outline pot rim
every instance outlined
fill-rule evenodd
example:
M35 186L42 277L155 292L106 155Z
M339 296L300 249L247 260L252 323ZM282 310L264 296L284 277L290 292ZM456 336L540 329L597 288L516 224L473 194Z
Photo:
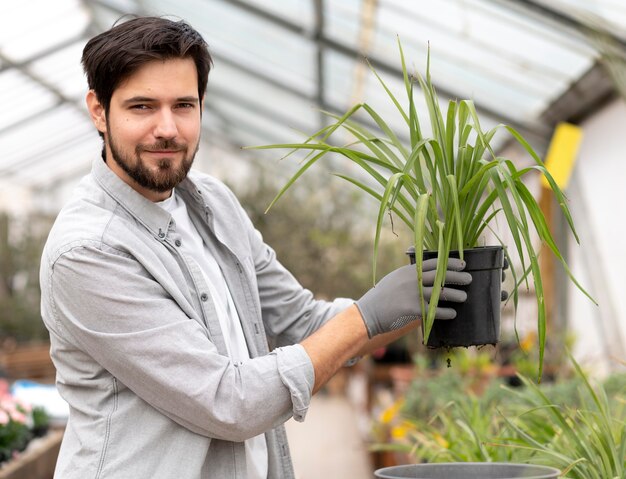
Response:
M465 252L475 250L495 250L504 249L503 245L497 244L499 245L490 245L478 246L467 248L463 250ZM405 254L410 255L415 253L415 247L411 246L406 250ZM438 253L434 250L425 249L421 251L424 253L426 252L431 253ZM453 250L449 250L451 255L453 253L458 254L458 250L457 249Z
M408 469L416 469L416 472L432 469L437 469L443 466L448 466L457 467L467 473L472 471L472 469L485 468L485 467L498 469L513 468L532 468L536 470L532 476L519 476L525 479L549 479L559 475L561 471L555 468L548 466L531 464L517 463L491 462L454 462L450 463L439 463L417 464L394 466L382 468L375 471L377 477L383 478L389 478L394 476L385 475L379 476L378 473L392 473Z

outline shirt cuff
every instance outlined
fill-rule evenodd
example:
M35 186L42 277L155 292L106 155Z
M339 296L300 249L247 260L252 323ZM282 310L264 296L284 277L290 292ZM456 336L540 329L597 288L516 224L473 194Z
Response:
M275 349L271 354L275 354L277 358L278 373L284 385L289 389L293 406L293 417L297 422L303 422L310 404L314 382L314 370L309 356L301 345L293 345Z

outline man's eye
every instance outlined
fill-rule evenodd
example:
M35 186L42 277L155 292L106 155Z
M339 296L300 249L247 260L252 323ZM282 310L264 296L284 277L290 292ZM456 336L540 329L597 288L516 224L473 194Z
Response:
M130 108L134 110L145 110L149 108L148 105L142 104L138 104L136 105L132 105Z
M178 106L178 108L182 108L185 109L189 108L193 108L196 106L192 103L180 103L176 106Z

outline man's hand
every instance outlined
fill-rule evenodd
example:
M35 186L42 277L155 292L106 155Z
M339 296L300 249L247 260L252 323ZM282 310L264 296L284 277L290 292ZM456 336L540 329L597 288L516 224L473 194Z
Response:
M393 271L381 279L379 283L356 302L370 338L380 334L396 330L422 317L426 313L421 311L420 299L418 292L416 265L408 265ZM456 258L449 258L445 279L445 286L441 291L440 300L462 303L468 298L466 292L460 289L455 289L454 286L471 284L472 278L470 274L462 271L466 263ZM423 281L425 301L429 303L435 278L437 259L430 259L423 262ZM434 318L443 320L452 319L456 316L455 310L450 308L437 307Z

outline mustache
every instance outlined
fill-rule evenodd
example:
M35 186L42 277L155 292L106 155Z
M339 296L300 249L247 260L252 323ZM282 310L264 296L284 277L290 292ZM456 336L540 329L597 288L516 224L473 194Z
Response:
M146 151L162 151L166 150L169 151L182 151L187 149L187 145L179 143L174 140L164 140L153 144L148 145L142 144L137 145L136 150L137 152Z

